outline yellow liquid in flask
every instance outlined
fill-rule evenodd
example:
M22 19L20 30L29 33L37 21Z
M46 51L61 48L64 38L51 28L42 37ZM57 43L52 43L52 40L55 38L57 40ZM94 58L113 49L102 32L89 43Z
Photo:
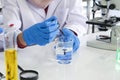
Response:
M5 52L5 59L6 73L6 80L18 80L18 72L17 59L17 51L14 49L6 49Z

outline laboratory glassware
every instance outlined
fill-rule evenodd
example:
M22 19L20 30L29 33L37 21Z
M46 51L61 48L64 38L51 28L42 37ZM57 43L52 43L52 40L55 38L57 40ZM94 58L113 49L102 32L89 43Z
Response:
M18 68L17 63L18 65L17 60L17 51L16 36L16 30L14 24L12 24L8 25L5 29L4 27L4 50L5 62L6 76L6 80L18 80Z
M73 51L73 41L72 40L68 41L65 41L64 38L65 38L63 33L61 31L62 34L57 37L56 40L55 45L55 49L56 59L58 63L63 64L67 64L71 63Z

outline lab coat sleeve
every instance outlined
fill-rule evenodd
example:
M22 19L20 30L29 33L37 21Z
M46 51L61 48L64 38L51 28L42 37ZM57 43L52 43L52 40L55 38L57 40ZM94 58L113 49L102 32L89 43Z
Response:
M69 3L69 12L68 17L66 21L66 25L63 25L67 28L70 29L76 33L79 35L77 36L82 36L87 33L87 27L86 23L87 19L85 16L87 16L83 13L83 9L82 2L81 0L71 0Z
M4 5L3 10L3 14L4 20L3 18L4 25L7 25L14 24L14 25L18 31L17 30L17 35L22 31L18 30L21 28L21 24L20 15L19 8L17 2L17 0L4 0L4 4L2 5ZM6 27L8 26L3 26Z

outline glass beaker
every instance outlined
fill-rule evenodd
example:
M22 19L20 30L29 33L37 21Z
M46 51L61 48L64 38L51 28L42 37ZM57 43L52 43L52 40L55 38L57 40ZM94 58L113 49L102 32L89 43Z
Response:
M57 40L56 41L55 51L56 55L56 61L57 59L58 63L63 64L67 64L71 63L73 51L73 41L72 40L68 41L64 41L64 37L59 36Z
M10 25L9 27L4 30L4 51L5 61L6 75L6 80L18 80L18 67L17 64L18 66L17 61L17 51L16 36L16 31L13 25Z

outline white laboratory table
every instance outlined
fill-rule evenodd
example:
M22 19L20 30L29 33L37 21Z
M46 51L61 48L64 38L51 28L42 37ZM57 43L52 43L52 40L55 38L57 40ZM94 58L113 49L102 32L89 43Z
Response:
M87 35L81 39L81 46L79 49L73 56L72 62L69 64L60 64L56 62L54 55L54 50L53 45L54 43L49 44L41 48L40 46L36 46L28 47L24 49L18 49L18 64L25 69L30 70L35 70L39 72L39 79L37 80L120 80L120 75L119 66L116 67L116 60L115 62L116 53L115 51L111 51L98 49L86 46L86 40L90 39L94 36ZM0 71L3 73L5 73L4 65L4 61L3 54L1 51L0 56Z

